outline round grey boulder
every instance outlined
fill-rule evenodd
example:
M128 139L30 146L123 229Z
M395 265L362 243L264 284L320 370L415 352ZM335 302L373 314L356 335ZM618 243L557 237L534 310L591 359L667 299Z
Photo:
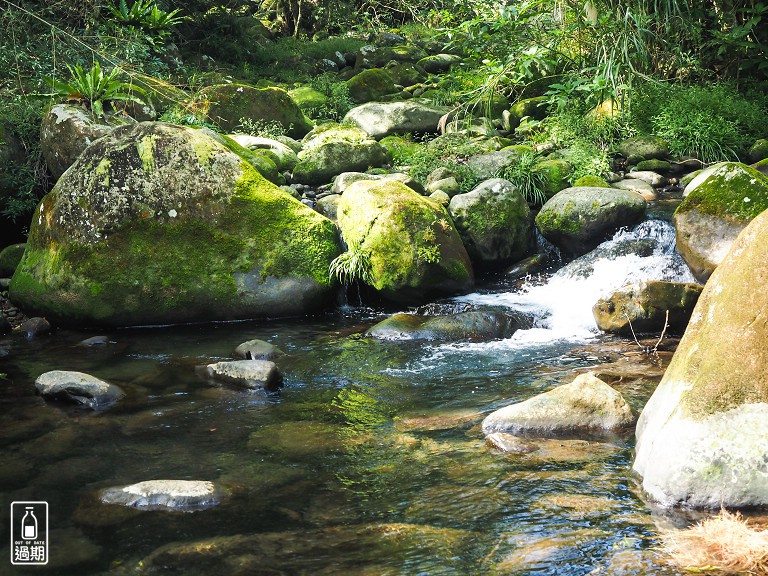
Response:
M273 360L285 354L280 348L266 341L258 339L254 339L242 343L235 348L234 352L234 356L241 359L260 360Z
M635 224L644 218L647 205L645 200L635 192L610 188L588 187L573 187L560 191L545 203L534 221L545 238L570 255L577 256L584 254L595 248L611 234L621 227Z
M35 382L36 390L45 398L50 399L63 400L77 404L93 410L102 410L111 406L125 396L123 390L119 387L84 373L72 371L55 370L40 375Z
M533 229L530 216L530 209L524 197L511 182L503 179L493 179L484 182L470 192L453 196L449 205L450 214L474 265L485 268L502 266L522 259L530 254L533 244Z
M390 135L410 133L436 133L438 129L438 124L442 116L449 112L449 108L433 106L417 102L409 101L388 103L370 102L354 108L347 113L344 119L345 124L349 123L360 128L375 139L380 139Z
M655 136L647 135L640 135L628 139L619 144L618 148L618 152L627 159L629 164L636 164L644 160L657 159L666 159L669 155L669 146L663 139Z
M585 433L605 433L618 432L631 426L635 420L635 415L632 409L618 392L592 374L588 373L580 375L572 382L558 387L525 401L507 406L492 413L483 420L482 429L486 435L497 432L505 432L513 434L546 435Z
M211 481L187 480L149 480L130 485L113 487L102 490L99 495L100 501L105 504L114 504L144 510L168 510L189 511L200 510L216 506L223 501L224 491Z

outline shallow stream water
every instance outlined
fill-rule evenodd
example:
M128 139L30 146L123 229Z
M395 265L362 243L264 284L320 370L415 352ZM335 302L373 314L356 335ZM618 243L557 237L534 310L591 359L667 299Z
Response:
M479 425L487 412L547 390L588 370L595 370L640 410L658 382L670 353L646 354L635 342L599 336L590 315L596 297L633 279L686 279L669 225L656 221L614 239L591 264L571 265L550 277L532 279L514 290L503 282L457 302L512 308L530 316L535 324L506 341L443 345L384 343L363 337L364 330L385 315L369 309L347 308L316 318L111 331L109 346L81 347L77 342L99 333L59 330L52 336L31 341L8 336L0 344L0 445L0 523L8 525L8 505L14 500L46 500L50 508L50 566L20 570L7 563L8 549L0 550L0 573L51 573L63 576L97 574L403 574L677 574L658 551L660 525L682 519L654 514L631 472L633 437L546 440L530 455L503 455L486 448ZM94 495L102 488L154 479L216 480L231 493L222 505L199 512L138 511L98 504ZM271 395L216 386L199 376L195 367L231 357L234 346L253 338L268 340L287 353L277 361L286 379L281 392ZM34 379L53 369L78 370L118 384L127 392L126 398L104 413L91 413L43 400L34 393ZM642 257L622 242L646 242Z

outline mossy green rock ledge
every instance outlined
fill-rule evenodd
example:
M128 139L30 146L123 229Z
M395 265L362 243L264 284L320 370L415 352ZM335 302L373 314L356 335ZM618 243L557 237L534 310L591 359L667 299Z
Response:
M621 227L636 224L646 215L646 202L638 193L611 188L587 187L572 187L561 191L545 203L534 221L545 238L572 256L580 256L595 248L611 234Z
M474 284L472 264L446 209L434 201L420 195L401 183L390 181L359 181L352 184L342 195L338 205L339 226L350 250L360 254L369 267L368 283L385 297L393 301L404 303L420 303L437 294L452 294L469 290Z
M242 84L222 84L206 87L198 94L198 99L208 103L207 116L226 131L232 131L240 125L242 117L254 121L275 122L281 125L287 135L293 138L301 138L312 129L312 124L306 117L294 100L282 89L273 87L261 89Z
M15 305L65 324L119 326L299 315L323 308L333 289L328 266L340 251L334 225L266 180L238 152L244 149L225 138L214 139L209 131L160 123L143 123L118 129L89 147L38 206L32 220L26 251L9 287Z
M768 465L766 461L766 442L768 430L768 324L764 321L768 306L768 212L764 212L753 220L737 238L728 254L709 279L693 312L689 325L662 380L641 414L636 431L637 443L634 469L643 476L643 488L655 499L667 505L681 504L709 508L760 506L768 505Z
M686 196L675 212L674 221L677 232L676 242L678 250L698 280L706 281L728 252L738 235L753 218L768 208L768 177L752 168L740 163L726 162L703 170L686 188Z

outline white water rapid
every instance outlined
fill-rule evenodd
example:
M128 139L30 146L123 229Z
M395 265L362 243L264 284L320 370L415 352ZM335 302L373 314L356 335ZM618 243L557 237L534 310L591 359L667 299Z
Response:
M592 308L598 299L629 283L651 280L662 280L682 282L696 282L689 269L675 249L675 229L670 223L659 220L648 220L631 229L617 232L613 238L605 242L592 252L573 261L561 269L542 284L526 283L519 291L490 294L472 294L457 298L457 301L490 306L502 306L520 311L534 318L533 328L517 331L509 340L472 346L479 347L490 345L516 348L558 341L583 341L591 339L599 333L592 314Z

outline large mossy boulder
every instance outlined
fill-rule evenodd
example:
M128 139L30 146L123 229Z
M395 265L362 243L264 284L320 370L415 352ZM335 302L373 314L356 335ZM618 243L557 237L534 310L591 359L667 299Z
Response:
M686 190L686 196L675 212L674 221L677 231L677 248L696 278L705 282L725 256L739 234L753 218L768 208L768 178L756 170L743 164L727 162L705 170L690 183Z
M26 251L9 287L14 304L62 323L113 326L298 315L324 307L333 289L328 269L339 248L334 225L263 178L239 153L243 148L208 131L159 123L143 123L118 129L90 146L39 205L32 220Z
M371 102L354 108L347 113L343 123L355 125L376 139L381 139L391 135L411 133L437 133L439 120L448 112L448 108L429 105L417 102L410 101L406 102L376 103Z
M58 104L51 107L43 118L41 125L40 142L41 152L53 177L57 179L73 164L86 148L96 140L110 132L114 127L99 119L89 111L79 106L67 104Z
M366 171L370 168L380 167L389 161L389 155L386 149L362 130L353 127L334 124L328 124L317 127L302 140L303 148L298 155L298 161L292 175L294 181L309 184L321 184L330 182L341 173Z
M634 469L643 476L643 488L654 498L667 505L681 504L697 507L739 507L768 505L768 475L766 471L766 441L768 429L768 325L765 321L768 307L768 212L763 212L746 227L708 281L695 308L688 327L662 380L641 414L637 428L637 445Z
M367 283L388 299L404 303L420 303L435 294L451 294L468 290L473 284L473 271L469 257L445 208L432 200L420 195L400 182L360 181L351 185L342 195L338 205L338 223L349 249L365 267Z
M702 290L700 284L662 281L648 281L623 286L606 297L599 300L593 307L593 313L598 327L603 331L622 334L627 336L650 332L658 334L668 330L674 333L683 332L691 316L694 307Z
M640 195L633 192L608 188L582 187L572 187L561 191L545 203L534 221L545 238L570 255L577 256L584 254L593 249L619 228L637 223L645 216L646 202Z
M533 244L533 229L529 207L524 197L511 182L499 178L485 181L470 192L453 196L449 205L450 214L474 265L481 268L489 268L501 266L518 261L530 254Z
M378 68L364 70L350 79L346 83L350 97L354 102L361 103L378 100L389 94L396 92L394 80L391 74L385 70Z
M287 135L293 138L301 138L312 129L312 125L292 98L283 89L271 87L262 89L242 84L221 84L204 88L198 95L198 99L208 103L207 114L210 119L226 131L232 131L240 125L242 117L257 122L275 122L281 125Z
M659 159L665 159L669 157L669 147L666 141L659 137L651 135L640 135L628 139L619 144L617 150L622 156L626 158L628 163L632 165L636 164L644 160Z

